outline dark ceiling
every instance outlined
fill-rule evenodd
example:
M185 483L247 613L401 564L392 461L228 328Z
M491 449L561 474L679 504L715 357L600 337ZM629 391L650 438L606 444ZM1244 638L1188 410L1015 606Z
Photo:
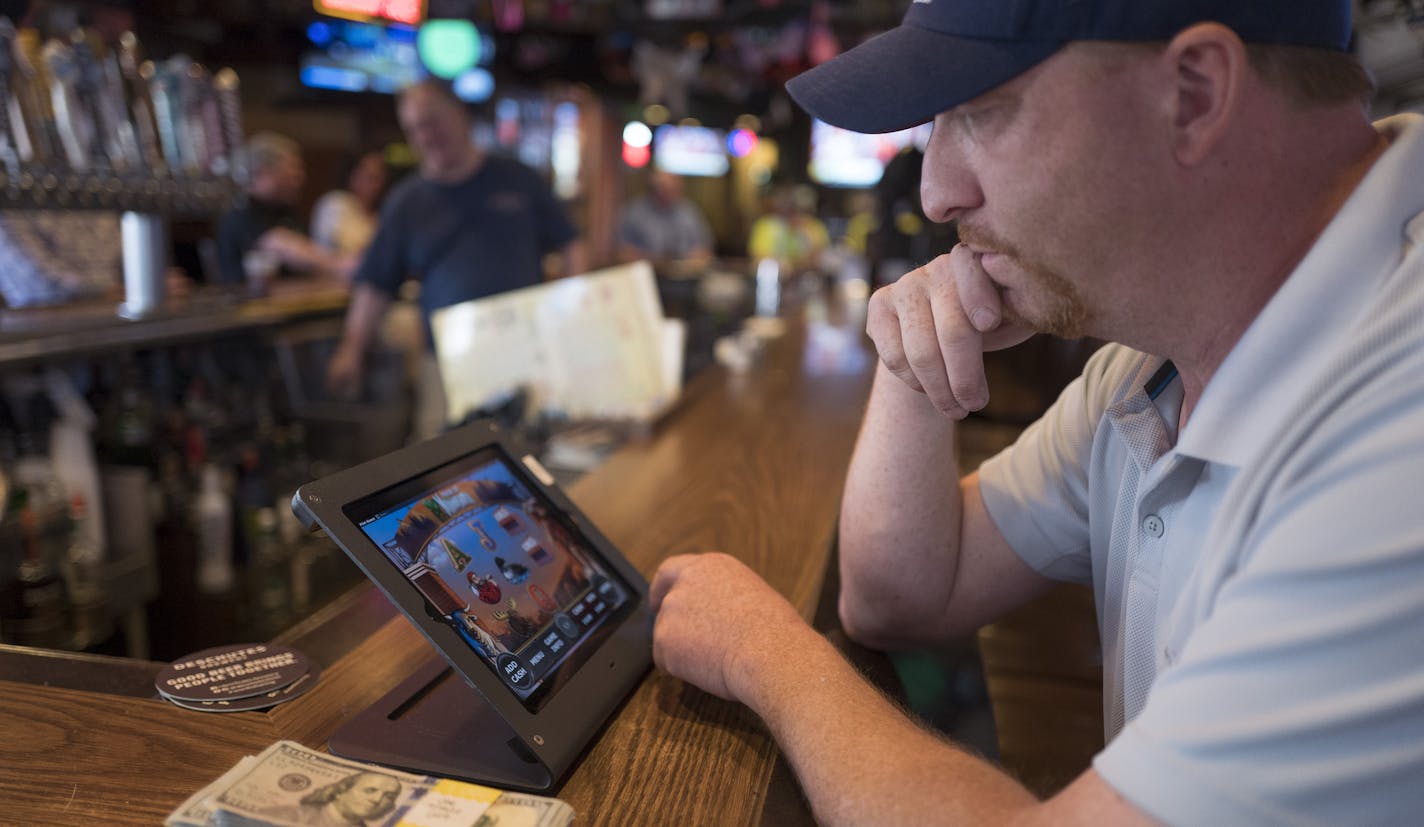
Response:
M668 50L695 48L701 52L702 73L693 86L689 113L710 122L729 121L741 112L763 112L788 78L809 66L805 45L811 28L820 24L842 48L896 24L910 0L711 0L712 14L655 20L648 12L661 6L695 7L695 0L427 0L427 16L473 19L495 38L497 61L493 71L500 82L529 85L558 80L586 84L613 101L637 99L639 86L630 66L634 45L646 41ZM117 18L130 20L150 56L160 58L181 52L211 66L296 65L307 44L305 29L318 16L309 0L44 0L35 4L37 20L46 16L40 12L79 8L87 19Z

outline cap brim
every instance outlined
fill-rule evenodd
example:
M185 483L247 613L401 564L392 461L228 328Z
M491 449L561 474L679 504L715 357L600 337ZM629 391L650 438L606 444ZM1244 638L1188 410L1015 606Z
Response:
M799 105L816 118L839 127L861 133L887 133L926 123L939 114L974 98L1033 67L1063 46L1063 41L1022 41L967 39L915 26L903 25L868 40L854 48L790 80L785 86Z

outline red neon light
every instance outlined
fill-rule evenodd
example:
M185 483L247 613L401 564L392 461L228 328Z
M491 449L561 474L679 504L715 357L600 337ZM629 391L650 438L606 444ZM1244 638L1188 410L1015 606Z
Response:
M634 168L641 168L647 165L651 158L651 148L647 146L635 146L625 143L622 149L622 158L627 165Z
M323 14L366 21L380 19L413 26L420 24L425 18L424 0L312 0L316 11Z

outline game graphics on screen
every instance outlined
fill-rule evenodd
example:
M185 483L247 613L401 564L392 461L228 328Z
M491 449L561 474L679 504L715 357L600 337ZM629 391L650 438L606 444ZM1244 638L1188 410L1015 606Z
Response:
M527 490L503 462L497 460L478 466L451 483L425 493L365 521L361 527L424 596L430 607L495 668L496 673L521 697L527 697L579 642L625 601L623 592L593 560L576 536Z

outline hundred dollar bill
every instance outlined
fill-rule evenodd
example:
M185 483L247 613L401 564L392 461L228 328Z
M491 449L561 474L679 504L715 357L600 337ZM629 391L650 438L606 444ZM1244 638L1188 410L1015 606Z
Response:
M558 799L513 793L473 784L446 779L432 779L434 783L424 795L412 805L411 809L392 821L391 827L566 827L573 822L574 812L570 806Z
M215 807L212 800L218 792L224 789L246 770L256 760L251 756L246 756L219 778L192 795L168 816L164 823L166 827L205 827L211 823L215 813Z
M484 812L474 827L566 827L574 821L575 813L571 806L559 799L505 791L501 793L497 800Z
M319 753L287 740L272 745L238 772L231 772L208 788L209 824L221 827L251 827L255 825L367 825L373 827L534 827L568 827L575 814L567 804L554 798L512 793L458 781L410 774ZM191 816L203 816L199 805L193 805Z
M280 741L266 748L243 773L233 779L213 797L217 824L384 824L390 814L408 809L418 793L428 786L424 776L373 767L319 753L292 742Z

